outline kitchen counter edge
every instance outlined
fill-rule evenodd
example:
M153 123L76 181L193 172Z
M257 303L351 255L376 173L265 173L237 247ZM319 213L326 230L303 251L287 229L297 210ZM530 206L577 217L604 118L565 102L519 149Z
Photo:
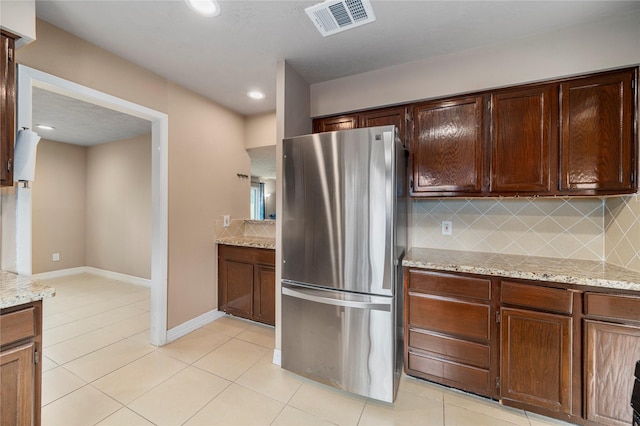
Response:
M424 269L503 277L509 278L553 282L593 287L636 291L640 292L640 273L626 268L604 262L584 260L565 259L518 255L420 248L412 248L408 252L402 262L402 266Z
M0 271L0 309L10 308L16 306L41 300L55 296L55 288L49 286L41 281L35 280L30 278L6 271Z
M263 237L249 237L245 236L243 237L230 237L218 238L215 240L216 244L228 245L246 247L256 248L269 249L275 250L275 238Z

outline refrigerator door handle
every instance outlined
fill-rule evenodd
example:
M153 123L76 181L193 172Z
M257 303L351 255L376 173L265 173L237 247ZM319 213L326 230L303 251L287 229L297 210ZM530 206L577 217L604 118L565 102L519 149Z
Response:
M297 290L282 286L282 294L296 298L307 300L313 302L337 306L362 309L384 311L388 312L391 311L391 303L367 302L362 301L346 300L338 298L318 296L312 293L317 293L318 291L307 289L295 289Z

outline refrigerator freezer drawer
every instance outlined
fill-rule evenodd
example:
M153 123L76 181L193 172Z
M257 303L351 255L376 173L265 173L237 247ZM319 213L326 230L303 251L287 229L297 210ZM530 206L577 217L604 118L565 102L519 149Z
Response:
M295 285L283 282L282 291L282 367L295 373L343 390L386 402L393 402L402 369L395 350L397 343L394 298L390 297L354 294Z

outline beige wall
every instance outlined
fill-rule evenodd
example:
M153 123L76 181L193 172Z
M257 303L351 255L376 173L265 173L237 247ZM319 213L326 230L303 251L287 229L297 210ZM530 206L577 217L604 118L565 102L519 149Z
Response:
M276 113L274 112L247 117L245 119L245 148L249 149L267 146L276 146Z
M237 173L250 175L250 162L244 146L244 118L173 84L169 84L169 216L170 220L169 237L169 304L168 311L171 327L191 319L194 312L204 313L217 307L217 264L214 240L214 230L215 220L228 213L233 218L249 218L249 180L238 178Z
M86 147L78 146L41 139L37 151L35 180L32 185L32 269L34 274L63 269L85 266L86 164ZM60 253L60 261L52 262L52 253Z
M86 202L86 266L147 279L151 279L151 222L152 216L151 193L151 134L143 136L87 147Z
M349 111L436 97L533 81L640 63L640 11L616 18L580 26L523 40L508 41L503 44L470 50L426 60L420 60L379 70L311 85L311 116L315 117Z
M168 311L167 328L170 329L186 321L217 308L216 279L216 263L213 240L213 223L220 215L229 214L235 217L247 217L249 212L249 188L247 180L238 180L236 173L249 174L249 160L244 147L243 118L152 73L40 20L37 23L38 40L16 51L17 62L71 81L168 114L169 118L169 208Z

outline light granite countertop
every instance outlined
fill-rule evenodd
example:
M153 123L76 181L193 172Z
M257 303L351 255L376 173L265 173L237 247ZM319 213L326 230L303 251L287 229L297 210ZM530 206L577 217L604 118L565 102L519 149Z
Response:
M275 249L275 238L264 237L248 236L238 236L236 237L228 237L218 238L214 241L218 244L230 245L237 246L258 248L269 249Z
M417 268L478 274L511 278L545 281L596 287L640 291L640 273L604 262L502 254L419 248L411 248L403 260L402 265Z
M42 282L9 272L5 271L0 271L0 308L3 309L40 300L55 296L55 289L47 285Z

